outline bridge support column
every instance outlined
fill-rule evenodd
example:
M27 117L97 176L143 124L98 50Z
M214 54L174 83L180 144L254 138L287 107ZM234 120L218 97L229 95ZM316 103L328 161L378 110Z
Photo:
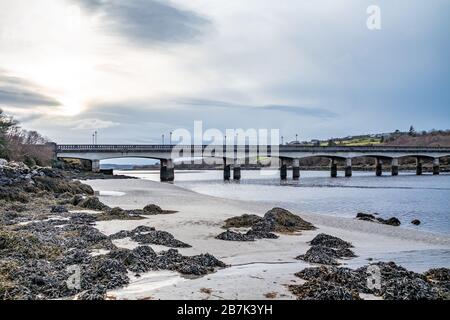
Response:
M100 172L100 161L98 160L92 160L91 162L91 166L92 172Z
M286 160L280 159L281 164L280 169L280 179L282 180L286 180L287 178L287 164Z
M331 159L331 178L336 178L337 176L337 164L335 159L333 159L335 158Z
M376 161L376 176L382 176L383 170L382 163L383 165L382 160L377 158Z
M433 164L433 175L439 175L440 173L440 162L439 158L435 158L437 159L434 159Z
M161 182L170 182L174 181L174 164L172 159L164 159L166 160L161 160L160 177Z
M423 167L422 160L421 158L417 158L416 163L416 175L422 175L423 173Z
M393 158L395 159L392 159L391 172L393 177L394 176L398 176L399 174L399 160L397 158Z
M229 181L231 176L231 165L228 164L226 158L223 158L224 169L224 173L223 178L224 176L224 181Z
M293 180L299 180L300 176L300 163L299 159L294 159L293 162Z
M352 177L352 160L351 158L347 158L346 161L345 173L345 177Z
M233 179L237 181L241 180L241 165L239 161L239 160L236 159L234 163L233 172Z

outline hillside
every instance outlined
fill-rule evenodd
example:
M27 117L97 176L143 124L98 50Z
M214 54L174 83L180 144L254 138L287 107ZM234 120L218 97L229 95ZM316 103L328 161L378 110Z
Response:
M417 135L412 135L406 134L395 137L391 139L387 139L382 145L397 146L434 147L450 147L450 132L439 132L437 133L429 133Z

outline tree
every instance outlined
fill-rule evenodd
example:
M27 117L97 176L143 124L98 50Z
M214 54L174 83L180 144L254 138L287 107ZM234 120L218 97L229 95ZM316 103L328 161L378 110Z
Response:
M416 133L415 128L411 125L409 130L409 134L410 136L414 136Z
M8 151L8 134L12 128L14 128L17 124L12 118L8 117L4 114L2 109L0 109L0 157L7 157L9 152Z
M5 115L1 109L0 111L0 158L5 158L9 160L24 162L29 165L32 166L36 164L41 165L47 165L51 163L52 155L52 151L50 146L45 144L49 141L36 131L29 131L21 129L18 125L18 122L12 118Z

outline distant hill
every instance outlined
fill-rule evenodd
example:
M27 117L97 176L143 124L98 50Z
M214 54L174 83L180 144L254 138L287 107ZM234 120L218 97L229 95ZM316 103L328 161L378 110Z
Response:
M390 133L371 134L354 136L349 136L341 138L331 138L327 140L315 140L300 142L289 142L288 145L301 145L324 146L405 146L430 147L450 147L450 130L446 130L423 132L417 133L412 128L410 132L402 132L398 131Z
M450 132L446 131L441 131L439 132L434 132L418 134L404 134L390 138L386 139L383 145L396 146L406 146L429 147L450 147Z

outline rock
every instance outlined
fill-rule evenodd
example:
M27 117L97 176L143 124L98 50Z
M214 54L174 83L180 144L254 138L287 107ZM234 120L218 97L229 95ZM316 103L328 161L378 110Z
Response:
M89 197L87 198L82 200L78 205L80 207L87 209L99 211L105 211L110 209L107 205L103 204L97 197Z
M333 236L322 233L318 235L312 240L311 240L310 244L314 246L317 245L332 248L338 249L353 248L352 244L348 242Z
M305 255L300 255L295 259L303 260L307 262L328 265L336 265L340 264L335 260L341 258L346 258L355 257L354 253L350 249L346 248L342 249L335 249L327 247L317 245L311 247L306 253Z
M387 219L387 220L380 217L376 217L373 215L372 214L358 213L356 217L357 219L365 221L376 222L383 224L394 226L400 226L401 224L400 220L395 217L394 217Z
M393 218L388 218L390 219L379 221L382 222L384 224L394 226L400 226L401 224L400 220L398 218L392 217Z
M385 300L436 300L440 298L438 290L425 280L418 278L411 279L407 278L395 278L397 279L388 280L384 285L384 290L382 290L382 295Z
M110 236L109 239L120 239L124 238L129 237L133 240L141 244L148 244L163 245L168 247L177 248L187 248L191 246L179 240L175 239L173 235L165 231L160 231L156 230L152 227L144 226L140 226L131 231L121 231L117 233Z
M93 301L98 301L105 300L107 291L105 287L101 285L98 285L93 288L82 293L78 296L78 300Z
M367 274L368 265L355 270L331 266L327 267L323 266L318 268L306 268L295 275L307 281L307 287L303 288L293 287L293 292L299 296L308 298L312 294L305 290L309 287L315 287L319 286L317 290L321 291L324 283L330 283L334 285L329 288L334 288L339 287L351 292L373 294L387 300L414 300L425 299L429 300L444 299L449 297L449 292L447 287L442 285L441 282L431 279L433 276L441 279L448 279L449 270L444 268L438 269L432 269L423 275L409 271L402 267L392 262L380 262L370 265L379 267L381 277L381 289L374 288L372 289L367 286L368 272ZM310 284L316 281L320 282L320 284Z
M255 241L255 237L240 233L228 230L216 236L216 239L228 241Z
M150 244L163 245L168 247L177 248L187 248L191 247L191 246L179 240L175 239L173 235L165 231L152 231L148 233L138 233L131 236L131 239L141 244Z
M262 217L255 215L243 214L245 215L230 218L226 220L225 219L225 223L224 228L246 228L251 227L256 224L262 221L263 219Z
M225 221L225 228L251 227L251 229L245 234L230 231L219 234L216 239L231 241L252 241L265 238L270 239L276 239L279 237L271 232L290 233L302 230L312 230L316 228L310 223L282 208L274 208L267 212L263 218L256 215L251 215L245 214L241 216L230 218Z
M421 221L417 219L415 219L411 221L411 224L416 225L416 226L421 224Z
M317 280L309 281L302 285L293 285L289 286L289 290L299 298L297 299L306 300L360 300L359 294L355 291L349 290L348 288L335 284L335 283Z
M377 218L374 215L370 214L362 213L358 213L356 217L357 219L365 221L373 221Z
M435 281L439 282L450 281L450 269L448 268L433 268L424 273L424 276L429 279Z
M4 159L0 159L0 167L3 167L7 165L8 163L8 161Z
M293 214L287 210L280 208L273 208L267 212L264 216L264 220L271 222L273 226L273 230L269 231L282 232L292 232L304 230L313 230L316 228L312 224L304 220L298 216Z
M164 212L160 207L154 204L149 204L143 208L144 214L150 215L154 215L161 214Z
M52 206L51 209L51 213L64 213L68 212L68 210L65 206L59 205L57 206Z
M270 232L251 229L245 234L248 237L252 237L255 239L277 239L280 237L275 234Z

